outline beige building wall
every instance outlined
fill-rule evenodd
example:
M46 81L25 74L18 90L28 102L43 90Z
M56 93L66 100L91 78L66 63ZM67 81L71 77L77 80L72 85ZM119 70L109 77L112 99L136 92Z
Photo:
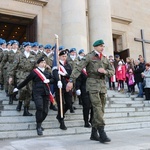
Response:
M140 31L142 28L144 31L144 36L146 40L150 40L150 22L149 20L150 16L150 12L149 8L150 4L150 1L136 0L122 0L124 1L116 0L110 0L111 4L111 14L113 19L112 20L112 29L113 33L119 33L123 35L123 49L129 48L130 50L130 56L135 59L137 59L139 54L142 54L142 44L139 42L134 41L134 38L141 38ZM145 44L146 56L147 61L150 61L150 44Z

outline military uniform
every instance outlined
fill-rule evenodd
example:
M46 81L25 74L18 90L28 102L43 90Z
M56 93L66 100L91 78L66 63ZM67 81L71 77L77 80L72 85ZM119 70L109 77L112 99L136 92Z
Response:
M106 135L105 131L104 130L105 122L103 118L104 114L104 110L106 102L106 94L107 90L106 85L105 76L111 77L114 73L114 69L107 58L104 56L102 54L100 58L96 51L92 51L86 55L85 59L84 59L79 63L81 64L76 65L73 71L72 72L70 79L71 81L71 79L75 81L76 77L77 77L80 75L82 68L86 67L86 70L88 75L86 83L86 88L87 92L89 92L91 102L93 109L93 115L92 126L97 129L98 129L100 137L100 142L110 142L110 140ZM103 44L104 44L102 40L97 40L93 45L94 47L103 46ZM101 73L97 70L100 68L104 68L106 72L105 73Z
M4 83L3 76L3 71L1 63L3 56L3 50L4 49L0 48L0 84L2 87Z
M14 59L16 61L14 61L11 69L10 70L10 76L12 76L16 75L17 83L18 84L25 80L25 79L30 73L35 66L36 61L35 56L30 54L28 58L26 57L24 53L22 53ZM31 115L28 111L30 103L30 101L32 97L32 82L29 82L26 86L19 91L19 101L18 105L16 109L18 110L16 111L20 111L21 109L22 102L24 99L24 114L22 115L26 116L30 116Z

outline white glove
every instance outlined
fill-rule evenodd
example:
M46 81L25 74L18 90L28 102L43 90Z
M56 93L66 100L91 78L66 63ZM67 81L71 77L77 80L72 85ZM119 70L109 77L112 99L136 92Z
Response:
M48 83L51 81L49 79L45 79L43 82L47 84Z
M13 93L18 92L18 89L16 88L14 88Z
M79 89L77 90L76 91L76 95L79 95L77 96L81 95L81 90Z
M57 84L58 88L62 88L62 82L60 81L59 80Z

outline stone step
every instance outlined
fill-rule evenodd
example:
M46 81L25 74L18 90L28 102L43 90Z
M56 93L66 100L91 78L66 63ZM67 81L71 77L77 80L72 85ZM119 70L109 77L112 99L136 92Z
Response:
M50 136L67 135L72 135L84 133L89 133L89 138L90 136L91 128L77 127L68 127L68 129L64 131L58 128L54 129L54 128L52 129L48 128L50 129L45 129L43 132L44 135L42 136ZM122 130L137 129L146 128L150 127L150 122L138 122L136 123L117 124L109 124L105 126L106 133L108 131L117 131ZM0 132L0 139L18 138L38 137L36 130L35 129L33 130L15 131L6 131Z
M31 130L36 129L35 119L34 122L15 123L6 123L0 124L0 132L6 131L10 131L27 130ZM130 117L115 119L110 118L105 120L105 121L107 125L112 124L110 125L115 124L134 123L139 122L137 123L142 122L148 122L150 121L150 117L148 116L146 117ZM54 128L52 129L59 128L59 124L57 120L56 119L54 120L45 120L42 125L44 128L45 129ZM79 126L83 127L84 124L83 119L79 120L66 120L65 118L65 123L68 128L71 127L81 127Z

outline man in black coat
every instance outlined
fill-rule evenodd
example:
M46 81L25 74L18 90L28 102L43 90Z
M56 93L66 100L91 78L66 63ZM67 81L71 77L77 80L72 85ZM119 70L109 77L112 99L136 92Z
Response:
M48 113L49 98L51 97L51 103L53 100L53 98L51 94L50 93L49 83L51 83L53 79L52 78L51 74L49 72L45 71L46 62L43 57L42 57L37 60L38 67L31 72L26 78L23 82L18 85L17 88L14 89L14 92L16 92L20 89L24 87L26 85L32 80L33 82L33 97L36 107L36 115L35 113L36 118L37 128L36 126L38 136L39 135L43 135L43 129L41 125L42 123L45 119ZM51 79L51 82L50 82L50 78Z

